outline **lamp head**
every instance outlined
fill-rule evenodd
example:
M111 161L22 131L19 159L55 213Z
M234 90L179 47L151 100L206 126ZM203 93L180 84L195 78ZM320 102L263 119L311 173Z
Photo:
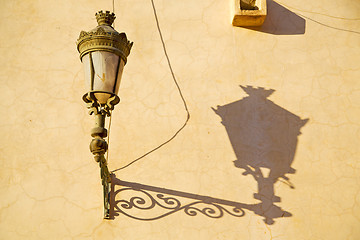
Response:
M111 25L115 19L115 14L113 13L100 11L95 14L98 24L98 26L88 32L84 31L81 32L77 41L77 48L80 54L80 58L83 63L85 72L85 79L87 88L87 92L94 92L96 99L100 104L104 105L110 97L117 95L123 70L124 67L133 44L132 42L128 41L126 34L117 32Z

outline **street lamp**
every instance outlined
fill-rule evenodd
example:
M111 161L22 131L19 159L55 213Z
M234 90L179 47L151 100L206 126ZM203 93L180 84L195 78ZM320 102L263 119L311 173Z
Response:
M111 26L115 18L114 13L100 11L95 14L99 26L88 32L82 30L77 41L77 48L80 54L80 58L84 67L87 93L82 97L89 109L89 114L95 114L95 126L91 131L92 140L90 144L90 150L93 154L95 159L99 164L104 194L104 218L110 218L110 201L111 179L106 160L104 155L108 148L108 144L104 139L107 135L107 131L104 126L106 116L110 116L114 107L120 100L117 94L119 87L124 66L125 65L133 43L128 41L125 33L119 33Z

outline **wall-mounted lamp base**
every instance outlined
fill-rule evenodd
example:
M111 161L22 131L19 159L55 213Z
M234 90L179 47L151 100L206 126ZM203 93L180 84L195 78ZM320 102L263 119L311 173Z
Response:
M100 104L97 100L95 96L94 92L90 92L84 95L83 99L88 105L90 115L91 114L95 113L95 127L91 131L91 135L93 138L90 144L90 151L93 153L95 161L99 163L100 171L100 175L102 182L103 187L104 207L104 219L110 219L110 202L111 180L111 176L107 166L107 161L104 155L108 149L108 145L104 138L108 137L107 136L107 131L104 126L105 126L105 120L106 116L110 116L115 104L119 103L119 97L112 93L108 100L106 104Z
M230 0L233 2L232 11L232 25L234 26L247 27L255 27L260 26L264 23L267 13L267 11L266 0L256 0L255 3L254 7L252 10L251 8L242 6L247 1L241 0Z
M90 144L90 150L94 155L95 161L99 163L100 171L100 175L102 182L103 187L104 207L104 219L110 219L110 202L111 178L110 173L107 166L107 162L104 155L107 150L108 146L107 142L103 138L107 137L107 131L104 127L105 121L105 114L99 113L95 115L95 127L92 129L91 134L94 137Z

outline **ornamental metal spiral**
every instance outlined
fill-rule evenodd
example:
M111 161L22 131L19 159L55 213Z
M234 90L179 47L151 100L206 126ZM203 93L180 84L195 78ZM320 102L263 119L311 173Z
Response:
M115 201L114 210L115 212L119 212L131 218L139 220L145 220L147 221L156 220L169 215L177 212L182 211L189 216L196 216L200 213L205 216L212 218L219 218L223 217L225 213L235 217L241 217L245 215L244 210L238 206L232 206L232 210L229 210L219 204L208 201L200 200L189 203L183 205L180 200L172 196L170 197L163 194L158 193L153 195L146 191L129 187L125 187L115 192L115 195L125 191L132 191L136 192L142 196L137 195L132 197L128 200L123 199ZM157 207L168 211L166 212L154 217L144 217L134 216L130 214L127 210L134 209L145 210L149 210Z

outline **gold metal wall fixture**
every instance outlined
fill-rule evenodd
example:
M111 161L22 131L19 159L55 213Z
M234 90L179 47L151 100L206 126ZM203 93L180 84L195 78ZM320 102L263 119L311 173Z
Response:
M108 145L104 138L107 136L107 130L104 128L106 116L110 116L114 106L121 101L117 95L123 70L125 65L133 43L128 40L125 33L119 33L111 26L116 17L114 13L100 11L95 14L99 26L88 32L82 30L77 41L77 48L80 54L80 59L83 64L85 72L85 78L87 89L87 93L82 97L87 105L90 115L95 114L95 126L91 131L92 140L90 144L90 151L93 153L95 161L99 163L104 195L104 219L110 219L110 203L111 177L107 165L107 161L105 154L108 148Z

